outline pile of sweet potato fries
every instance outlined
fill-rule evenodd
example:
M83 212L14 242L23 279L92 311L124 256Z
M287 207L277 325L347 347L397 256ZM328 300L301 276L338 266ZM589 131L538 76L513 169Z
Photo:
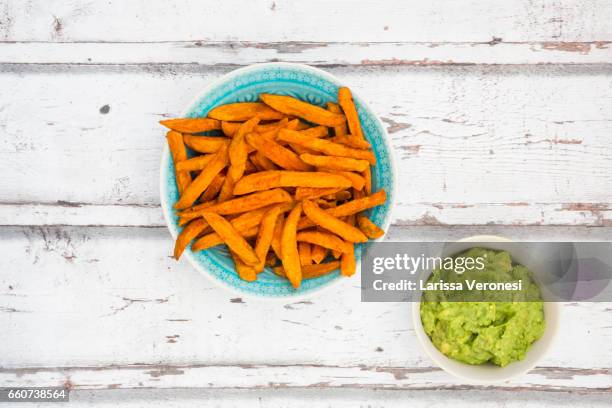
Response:
M177 260L192 241L192 251L200 251L222 244L227 245L239 276L246 281L254 281L267 265L278 275L287 278L296 289L304 279L318 277L340 268L341 275L353 276L356 266L354 245L384 235L383 231L364 215L363 211L386 202L385 190L371 192L371 166L376 164L376 158L364 136L350 90L346 88L339 88L338 103L328 102L325 109L288 96L260 94L261 102L225 104L212 109L206 118L185 118L164 120L159 123L169 128L167 139L175 167L176 182L180 197L174 205L183 228L176 241L173 255Z

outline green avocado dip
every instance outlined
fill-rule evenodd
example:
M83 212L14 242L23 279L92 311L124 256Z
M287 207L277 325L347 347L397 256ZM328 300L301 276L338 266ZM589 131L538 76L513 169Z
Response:
M512 263L511 255L507 252L480 248L473 248L454 257L480 258L479 271L475 268L467 269L461 274L456 273L454 269L437 268L426 282L490 281L509 283L521 281L520 290L512 292L488 291L480 291L477 303L469 300L474 298L474 293L466 290L440 291L424 291L420 309L421 320L425 331L437 349L450 358L466 363L475 365L489 362L502 367L512 362L522 360L533 343L543 335L545 327L544 311L539 289L532 278L532 274L526 267Z

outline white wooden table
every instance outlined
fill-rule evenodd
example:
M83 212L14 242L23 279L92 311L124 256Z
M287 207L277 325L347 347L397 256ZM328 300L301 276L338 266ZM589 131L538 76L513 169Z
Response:
M612 403L612 305L600 303L564 303L560 339L538 368L518 379L489 388L466 385L433 366L416 342L407 304L361 304L358 277L306 302L266 303L242 299L218 288L184 262L170 260L172 241L162 219L158 193L158 167L164 140L158 119L176 116L203 86L236 67L268 61L295 61L323 67L346 82L380 114L393 141L401 185L389 240L448 240L478 233L495 233L522 240L611 240L612 226L612 2L604 0L426 1L152 1L1 0L0 15L0 386L72 386L72 406L198 406L214 399L218 406L416 406L475 405L485 402L508 406L602 406Z

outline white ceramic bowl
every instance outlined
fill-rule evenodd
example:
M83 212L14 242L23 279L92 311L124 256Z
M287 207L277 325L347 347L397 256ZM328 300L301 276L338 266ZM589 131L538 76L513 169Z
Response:
M541 360L549 349L556 335L558 327L560 310L558 303L544 302L544 309L546 327L543 336L532 345L523 360L511 363L504 367L499 367L492 364L472 365L460 362L449 358L440 352L433 344L423 328L420 313L420 302L412 302L412 317L416 335L420 344L431 359L441 368L447 372L461 379L471 383L482 384L506 381L526 373L535 367L537 363ZM475 242L486 243L488 245L478 245L491 249L510 251L513 261L524 265L533 271L533 259L515 248L508 245L511 240L502 237L481 235L467 238L450 245L442 256L453 255L473 247Z

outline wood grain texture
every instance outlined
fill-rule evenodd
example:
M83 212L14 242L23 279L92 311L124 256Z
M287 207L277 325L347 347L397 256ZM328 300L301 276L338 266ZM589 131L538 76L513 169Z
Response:
M362 96L382 118L392 139L401 182L394 222L404 225L460 224L467 225L497 224L526 225L609 225L609 193L612 188L610 146L606 141L612 127L612 81L606 67L583 69L567 66L525 66L517 67L433 67L337 68L329 69ZM0 158L8 167L0 175L0 195L4 203L2 224L46 224L44 215L22 211L14 205L45 205L50 212L49 224L70 224L71 213L77 225L115 225L112 213L121 212L119 219L131 218L132 207L121 207L111 212L47 207L56 202L106 206L143 205L143 214L126 225L160 224L155 206L159 205L157 176L163 141L163 130L156 121L176 115L203 86L229 70L220 68L204 70L188 66L55 66L1 65L0 84L7 91L0 96L0 127L4 133L0 151ZM91 217L76 216L85 211Z
M561 226L608 227L612 226L612 205L607 203L571 203L547 204L520 202L500 203L417 203L403 202L395 207L392 219L392 227L407 228L417 226L506 226ZM123 227L166 227L160 205L156 204L90 204L58 200L50 203L0 203L0 226L100 226Z
M547 0L537 4L524 0L501 6L480 0L452 4L439 0L425 3L400 1L362 1L357 8L351 1L313 1L305 5L284 1L263 0L250 2L247 7L241 1L185 1L177 5L167 2L150 4L141 0L120 6L100 0L84 3L80 1L52 2L38 0L22 5L7 1L0 13L0 63L54 63L99 64L127 63L132 64L162 63L236 66L262 62L285 61L327 66L342 65L383 65L541 64L558 63L577 64L612 63L611 32L607 23L612 15L612 6L606 1ZM226 20L231 15L233 21L245 21L238 30Z
M136 226L147 227L162 227L166 226L160 205L140 205L136 204L116 205L99 205L70 202L60 200L50 203L16 204L0 204L0 226L63 226L67 225L78 226L115 226L132 227Z
M439 370L431 368L431 363L418 344L413 333L409 305L405 303L364 303L360 302L359 277L347 279L324 296L298 301L262 302L219 289L184 261L176 262L170 259L171 237L164 228L2 228L3 255L0 266L4 272L0 277L0 324L11 329L0 332L0 341L3 345L1 383L7 385L25 382L47 384L69 378L72 384L89 388L103 388L119 382L124 387L137 387L140 382L147 386L232 387L252 386L267 387L269 382L298 387L313 386L329 379L329 387L344 387L353 384L373 388L442 388L461 384ZM511 385L515 387L598 389L609 387L612 350L609 303L566 303L562 308L561 333L565 333L541 362L541 369ZM579 234L557 230L557 237ZM407 231L405 237L415 237L420 231ZM551 228L544 235L554 236L556 228ZM376 330L364 322L376 321ZM317 338L317 342L303 340Z
M328 389L318 388L302 389L292 388L290 389L251 389L247 390L211 389L143 389L91 390L76 390L70 393L70 406L75 408L90 407L112 407L119 406L127 408L158 407L168 408L213 406L217 408L229 408L251 406L266 408L284 408L288 407L303 408L356 408L394 408L405 407L446 408L450 402L454 407L501 406L509 408L538 408L543 406L566 407L608 407L612 402L610 394L561 392L539 392L526 390L519 393L514 390L504 392L496 390L373 390L352 388L348 389ZM42 408L56 408L56 403L36 405Z
M355 43L333 42L279 42L269 43L241 42L183 41L134 43L78 42L0 42L0 63L17 64L84 64L88 65L105 64L196 64L202 66L242 66L251 64L279 61L301 63L324 67L333 66L425 66L491 64L520 65L527 64L591 64L612 63L612 43L605 41L575 42L546 41L542 42L503 42L498 38L483 42L427 42L367 42Z
M372 367L364 365L353 366L295 365L259 365L255 364L233 365L144 365L139 364L128 366L92 367L63 367L53 368L37 367L0 370L0 384L5 387L16 386L63 386L73 389L85 389L182 388L229 389L320 389L411 390L473 390L522 391L527 390L612 393L612 369L564 369L549 367L536 368L519 379L496 385L480 386L469 386L451 378L440 369L431 367L411 368L380 366Z
M478 234L494 234L525 241L609 240L611 236L612 149L608 140L612 130L612 4L604 0L483 1L325 1L293 2L284 0L155 2L57 1L0 2L0 201L0 385L63 385L78 390L73 396L75 406L191 406L209 400L219 406L405 406L407 399L414 406L473 406L485 401L507 406L609 406L612 393L612 330L609 303L564 303L559 338L539 368L515 381L482 388L464 384L432 366L414 338L408 304L361 304L358 277L346 280L323 296L296 302L265 303L221 290L186 263L170 260L172 244L159 208L158 175L164 132L156 121L177 115L204 86L233 68L259 62L286 61L322 66L354 89L380 115L392 140L401 184L388 240L421 241L450 240Z
M350 0L297 2L282 0L261 0L246 2L240 0L212 1L153 2L145 0L132 1L128 3L99 0L84 2L76 0L59 1L32 0L23 5L18 2L5 2L1 11L0 37L7 41L104 41L139 42L187 40L281 42L296 41L343 42L396 42L400 41L421 42L485 42L497 38L510 42L533 41L600 41L612 38L609 22L612 18L612 8L607 0L582 1L578 0L545 0L536 3L526 0L498 3L482 0L455 2L435 0L425 2L396 0L383 2L372 0L360 1L358 5Z

